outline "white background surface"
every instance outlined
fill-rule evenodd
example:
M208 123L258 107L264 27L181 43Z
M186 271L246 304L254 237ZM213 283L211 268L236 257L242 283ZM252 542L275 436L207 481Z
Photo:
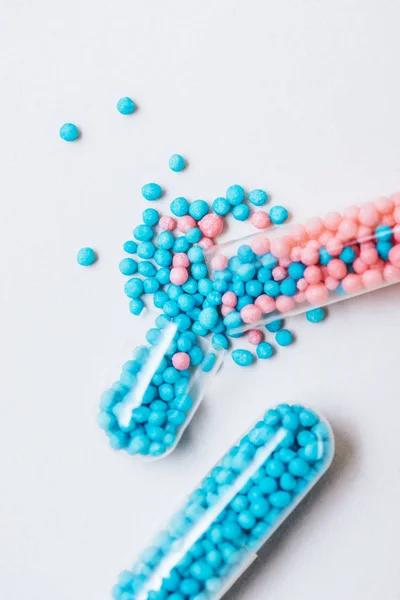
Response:
M0 20L1 93L0 98L1 307L0 512L0 597L6 600L106 600L120 570L131 565L137 552L218 457L265 408L281 401L311 404L329 416L337 435L338 456L330 474L268 546L244 579L228 595L229 599L390 600L400 599L399 543L400 460L398 443L400 412L398 389L400 288L391 288L332 308L327 322L316 327L299 318L291 322L299 340L267 363L242 372L228 359L178 450L166 460L146 466L110 450L95 421L99 394L116 373L125 342L134 335L135 320L129 313L118 268L123 245L145 206L139 191L145 181L159 181L169 193L157 206L164 211L176 195L212 200L233 183L269 189L274 202L288 205L297 220L400 189L399 3L394 0L274 1L98 1L2 0ZM94 269L81 269L75 262L78 248L91 244L101 257ZM78 143L68 145L58 138L58 128L66 121L76 122L84 134ZM122 117L115 108L117 99L129 94L140 107L132 117ZM188 158L189 168L180 175L168 171L168 157L176 151Z

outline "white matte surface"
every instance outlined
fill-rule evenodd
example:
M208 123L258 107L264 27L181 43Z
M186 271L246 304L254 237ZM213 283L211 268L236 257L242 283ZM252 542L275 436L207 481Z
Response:
M164 210L176 195L212 200L233 183L269 189L275 202L288 205L298 220L400 189L399 3L395 0L257 1L67 0L2 0L0 23L1 117L0 139L1 265L1 348L0 597L5 600L106 600L120 570L131 565L137 552L218 457L265 408L281 401L307 403L325 412L337 434L338 453L332 472L276 536L240 583L227 596L231 600L322 600L397 600L400 592L399 541L400 466L399 439L400 407L398 388L400 292L399 286L333 307L326 323L314 327L300 317L291 323L299 341L268 362L242 372L229 360L212 386L179 449L167 459L147 466L110 450L95 421L98 398L105 384L115 376L126 340L134 335L135 321L129 312L118 267L123 245L145 206L139 190L148 180L160 182L169 194L156 206ZM84 270L75 263L78 248L91 244L101 257L94 268ZM83 134L79 142L67 145L58 138L58 128L66 121L76 122ZM114 106L123 95L131 95L140 107L132 117L122 117ZM176 151L188 158L189 168L179 175L168 171L168 157Z

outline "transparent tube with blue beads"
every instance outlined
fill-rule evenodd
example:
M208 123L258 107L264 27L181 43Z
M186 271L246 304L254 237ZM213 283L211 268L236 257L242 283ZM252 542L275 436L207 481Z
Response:
M160 530L149 546L142 551L130 570L122 571L112 591L113 600L219 600L257 557L257 552L308 493L330 466L334 453L334 438L328 422L314 411L299 405L280 404L264 413L223 456L190 494L165 527Z
M141 457L148 460L166 456L175 448L203 398L206 387L221 364L223 353L215 353L209 343L187 330L181 331L177 323L172 321L164 314L158 314L151 311L143 311L143 315L135 321L134 343L128 344L123 359L115 357L115 368L120 371L119 378L103 392L100 401L100 411L98 415L98 424L105 432L113 449L118 450L125 450L131 455Z

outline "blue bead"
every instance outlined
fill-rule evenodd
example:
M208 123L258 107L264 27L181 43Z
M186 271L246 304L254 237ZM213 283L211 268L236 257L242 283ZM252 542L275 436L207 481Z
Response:
M167 413L168 421L173 424L176 425L181 425L185 422L186 418L185 413L182 411L174 409L171 409L167 411Z
M256 280L251 280L245 284L245 289L247 294L255 299L263 293L263 285L260 281Z
M138 273L144 277L153 277L156 275L157 271L156 267L150 262L148 261L142 261L138 263Z
M389 254L393 246L393 244L389 241L387 241L379 240L376 246L377 251L380 258L386 261L390 260L389 259Z
M199 321L195 321L192 326L192 330L196 335L203 336L207 335L208 331L208 329L202 325Z
M164 370L163 377L165 382L167 383L174 384L178 382L181 376L179 371L173 367L168 367L168 368Z
M147 277L143 282L144 293L147 294L153 294L159 290L160 285L158 281L158 280L153 277Z
M303 264L299 262L294 262L289 265L288 270L288 274L293 280L297 281L303 277L306 266Z
M235 281L232 286L231 289L238 297L243 296L245 292L245 286L243 282L241 281Z
M339 256L340 260L341 260L347 264L352 264L356 257L356 254L352 247L344 247Z
M93 264L96 260L97 258L95 253L93 249L89 247L85 247L85 248L80 249L77 255L77 261L79 265L84 266L89 266Z
M264 342L259 343L256 348L256 353L259 359L266 359L270 358L273 354L273 348L270 343Z
M288 506L290 504L291 500L291 496L289 492L285 491L276 491L269 496L269 500L272 506L278 508L284 508Z
M229 313L224 319L224 323L227 328L230 329L236 328L240 327L243 323L241 318L240 313L234 310Z
M272 279L272 270L265 267L260 268L257 273L257 278L261 283L265 283L270 280Z
M204 261L204 253L203 249L199 246L195 246L191 248L190 248L187 254L187 255L189 259L192 264L199 263L203 263Z
M268 252L268 253L263 256L262 255L261 261L262 265L267 268L272 269L276 266L277 266L279 261L278 260L272 253Z
M209 213L210 208L207 202L203 200L196 200L190 204L189 207L189 213L194 219L198 221L202 219L205 215Z
M128 115L132 114L135 110L136 106L132 99L128 97L122 97L117 103L117 109L120 113L124 115Z
M255 254L249 245L245 244L242 244L238 249L237 256L241 264L254 262L256 258ZM237 269L240 266L238 265Z
M293 459L289 463L288 467L290 474L291 474L296 477L302 477L307 474L307 473L309 469L309 465L304 459L297 457Z
M280 330L283 326L283 320L279 319L277 319L271 322L266 325L266 329L270 332L276 332Z
M145 199L149 201L153 201L159 199L162 195L162 190L161 186L155 183L148 183L143 186L141 191L142 195Z
M129 240L125 242L123 246L124 251L130 254L135 254L137 250L137 244L133 240Z
M168 287L167 292L170 299L173 300L177 301L180 296L183 295L183 291L182 291L181 287L178 286L174 284L170 284Z
M306 312L306 320L312 323L318 323L322 321L325 317L325 312L323 308L316 308L310 310Z
M147 225L151 227L152 227L158 224L160 217L159 213L156 209L150 208L148 208L143 211L142 216L143 222Z
M76 140L79 136L79 131L76 125L75 125L71 123L66 123L61 126L61 127L59 132L60 136L64 141L71 142Z
M183 157L178 154L174 154L170 157L169 162L169 166L171 170L175 172L179 172L182 171L185 167L185 161Z
M236 364L243 367L247 367L253 363L253 355L249 351L242 349L237 349L232 352L232 358Z
M229 187L226 192L226 198L232 206L235 206L242 203L244 201L245 197L245 193L243 188L239 185L236 184Z
M178 217L184 216L188 214L189 208L189 202L183 197L180 197L176 198L171 202L170 207L172 214L173 214Z
M169 300L164 304L163 309L165 314L170 317L175 317L180 313L179 308L176 302L172 300Z
M154 256L156 249L154 245L151 241L143 241L138 245L137 249L137 253L140 258L145 259L150 259Z
M290 345L293 341L293 336L292 334L289 330L283 329L277 333L275 337L277 343L281 346L286 346Z
M131 313L137 316L141 313L144 307L145 306L143 301L139 298L135 298L130 301L129 305L129 309Z
M177 348L179 352L185 352L187 353L192 348L192 344L189 339L185 338L180 338L177 343Z
M159 290L161 291L157 291L154 293L153 302L156 308L162 309L165 304L169 299L168 295L163 291Z
M143 293L143 283L141 279L135 278L131 278L125 283L124 290L125 294L130 298L136 298L140 297Z
M196 366L200 364L203 359L204 354L203 353L203 352L199 346L195 346L189 351L189 355L191 360L191 364L192 366Z
M175 396L174 388L173 388L171 384L167 383L164 383L159 387L158 392L161 399L167 402L170 402Z
M297 292L297 286L295 280L290 278L285 278L280 284L280 290L281 294L288 296L294 296Z
M206 354L201 364L201 368L203 372L210 372L213 368L216 362L216 357L215 353L209 352L211 353Z
M246 295L241 296L238 300L236 307L236 310L239 311L246 306L250 304L253 304L253 298L250 296L246 294Z
M233 207L232 214L234 219L235 219L242 222L248 219L250 215L250 209L247 204L242 203Z
M270 219L272 223L278 225L284 223L288 218L289 214L287 210L287 209L282 206L275 206L270 209L269 214Z
M188 315L184 314L179 314L174 318L174 322L177 326L179 332L183 332L187 330L191 327L192 323L191 319Z
M192 296L188 294L183 294L179 296L177 301L179 308L185 312L190 312L194 309L195 305L195 302Z
M260 206L265 205L268 201L268 195L264 190L258 189L256 189L251 191L248 195L248 200L255 206Z
M202 233L200 229L196 227L195 227L191 229L185 234L185 236L187 240L190 244L194 244L198 243L201 239L203 234Z
M377 239L381 242L388 242L392 241L393 236L393 232L392 228L386 225L381 225L376 228L375 233Z
M136 227L135 228L133 232L135 238L139 241L149 241L153 238L154 234L154 232L150 226L143 224L141 224Z
M231 208L231 205L227 199L222 197L219 197L214 200L212 204L212 208L215 213L220 216L224 216L228 214Z
M267 281L264 285L264 290L265 294L269 296L274 298L280 295L280 286L278 282L274 281L270 280L272 281Z
M222 297L220 293L215 291L216 290L212 290L207 296L207 299L210 305L214 306L218 306L222 304Z
M191 295L196 293L198 289L198 283L194 278L190 277L189 277L187 281L182 286L182 288L186 293Z
M237 272L243 282L247 282L253 279L256 273L256 269L254 265L250 263L245 263L240 266Z
M333 258L326 249L325 247L321 247L319 251L319 261L321 265L326 266L332 259Z
M207 267L205 263L194 263L196 264L192 264L191 271L192 276L196 279L199 280L206 277L208 273L208 271ZM196 247L191 248L194 250L195 248Z
M218 333L213 335L212 340L212 344L214 349L218 351L221 350L227 350L229 347L229 341L227 337L221 333Z
M165 249L158 249L154 254L154 259L157 265L161 267L167 267L171 265L172 263L172 255L170 251ZM168 274L168 278L164 277L162 278L166 281L164 282L169 282L170 278L170 272L167 268ZM167 271L163 271L164 274ZM162 283L161 280L160 283Z
M175 240L173 247L174 252L186 252L189 250L190 244L186 238L185 236L181 236L176 239Z
M168 250L172 249L174 245L175 239L172 233L168 231L164 231L160 232L157 238L157 243L160 249L163 249Z
M195 301L196 307L200 307L203 305L204 301L204 297L199 292L195 292L197 293L193 294L193 297Z

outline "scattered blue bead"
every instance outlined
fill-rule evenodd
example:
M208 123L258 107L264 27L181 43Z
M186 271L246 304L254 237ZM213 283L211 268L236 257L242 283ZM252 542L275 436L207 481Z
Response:
M311 323L320 323L325 317L325 312L323 308L316 308L310 310L306 312L306 319Z
M259 358L264 360L270 358L273 354L273 349L272 345L266 342L262 342L256 346L256 353L258 357Z
M279 331L278 331L275 337L276 342L281 346L286 346L290 345L293 341L293 336L292 334L289 330L283 329Z
M135 254L137 250L137 243L132 240L129 240L124 243L123 248L125 252L131 254Z
M170 207L172 214L173 214L178 217L184 216L188 214L189 210L189 202L183 197L177 197L171 202Z
M148 183L143 186L141 191L142 195L146 200L150 201L154 201L159 199L162 195L162 190L161 186L155 183Z
M250 209L247 204L242 203L241 204L235 205L232 210L232 212L233 218L239 221L244 221L248 219L250 215Z
M135 104L131 98L127 97L122 97L117 103L117 109L120 113L124 115L128 115L132 114L135 110L136 108Z
M61 127L59 132L60 136L64 141L71 142L75 141L79 136L79 131L77 127L77 126L71 123L66 123L61 126Z
M202 219L205 215L209 213L210 209L210 208L207 202L203 200L196 200L190 204L189 207L189 213L194 219L198 221Z
M246 367L252 364L254 358L251 352L248 351L243 349L237 349L233 351L232 352L232 358L235 363L240 366L245 367Z
M91 266L97 259L96 253L95 253L93 249L89 247L85 247L80 249L77 255L77 261L79 265L87 267L87 266Z
M137 265L136 261L130 258L126 258L122 260L121 260L119 264L119 269L122 274L128 276L135 274L137 270Z
M274 332L274 333L280 330L283 326L283 320L279 319L278 319L271 322L266 325L266 329L270 332Z
M288 218L289 214L287 210L287 209L282 206L275 206L270 209L269 214L270 219L273 224L278 225L283 224Z
M227 189L226 194L226 198L232 206L235 206L240 204L244 202L245 197L245 193L243 188L239 185L232 185Z
M230 203L226 198L220 197L214 200L212 204L212 208L215 213L220 216L224 216L228 214L230 212L231 208L232 207Z
M268 201L268 195L264 190L258 189L256 189L251 191L248 195L248 199L250 203L257 207L265 205Z
M179 172L182 171L185 167L185 161L183 157L178 154L174 154L170 157L169 162L169 166L171 170L175 172Z
M151 227L152 227L158 224L160 217L159 212L155 209L152 208L148 208L143 211L142 216L143 222L147 225Z

